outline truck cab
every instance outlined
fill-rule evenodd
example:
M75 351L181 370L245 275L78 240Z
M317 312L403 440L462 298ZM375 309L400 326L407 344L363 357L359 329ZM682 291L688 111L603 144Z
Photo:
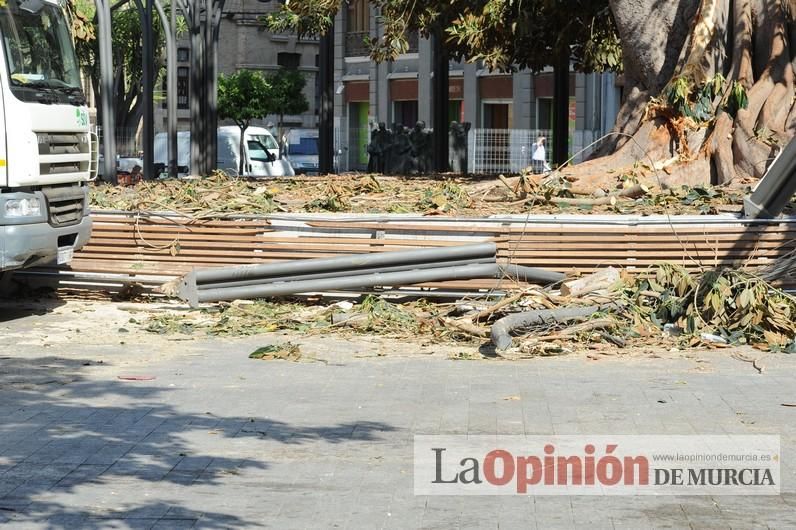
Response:
M0 272L55 261L68 264L74 251L87 243L91 227L88 202L88 184L96 170L96 147L89 129L89 119L68 18L61 4L54 0L6 0L0 4L0 32L2 36L0 65Z

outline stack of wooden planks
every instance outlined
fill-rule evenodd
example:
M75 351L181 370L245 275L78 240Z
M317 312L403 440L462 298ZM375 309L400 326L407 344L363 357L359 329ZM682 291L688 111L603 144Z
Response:
M500 261L578 275L609 266L640 272L661 261L677 263L693 270L723 266L765 267L796 250L796 219L788 219L777 222L748 224L733 218L692 217L664 222L660 219L635 218L627 220L573 216L569 218L548 217L462 220L458 219L347 218L290 216L216 220L193 220L171 215L98 213L93 216L94 228L89 243L75 255L71 268L75 272L141 276L176 277L192 269L334 256L344 254L380 252L466 244L481 241L494 241L498 245ZM472 291L517 286L506 280L474 280L422 285L422 288Z

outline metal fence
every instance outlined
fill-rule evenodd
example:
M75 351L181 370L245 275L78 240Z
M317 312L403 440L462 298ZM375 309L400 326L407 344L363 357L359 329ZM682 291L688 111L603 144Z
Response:
M117 128L115 135L117 147L117 153L119 157L139 157L143 148L142 139L137 128ZM104 133L102 126L98 126L96 130L99 140L100 145L103 145Z
M552 130L500 129L472 129L468 136L468 172L474 174L518 173L532 166L532 158L534 145L540 137L546 137L546 162L552 164ZM357 171L365 171L368 164L367 146L370 140L371 129L340 126L334 130L335 165L338 172ZM584 161L599 145L588 147L602 136L599 131L577 130L570 133L569 150L573 165Z
M472 129L469 134L468 140L469 160L469 172L477 174L516 173L532 165L533 146L541 136L546 138L546 159L549 165L552 160L552 131L546 130L500 129ZM586 159L594 150L596 146L585 149L592 143L601 136L598 131L576 130L570 136L570 156L574 156L573 163L579 163Z

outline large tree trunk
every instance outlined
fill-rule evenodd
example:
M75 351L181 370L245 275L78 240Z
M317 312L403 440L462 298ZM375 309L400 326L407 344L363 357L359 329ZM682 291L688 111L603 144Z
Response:
M603 151L611 154L565 170L566 174L579 179L583 185L605 187L624 168L649 167L648 176L657 176L666 185L727 182L739 178L760 178L779 149L796 134L796 99L793 94L796 69L796 0L679 0L667 2L656 0L609 0L623 44L625 82L623 100L613 137ZM721 92L713 99L710 119L704 120L691 119L676 110L666 98L665 91L676 80L685 80L695 94L718 74L727 78ZM728 107L731 89L736 82L744 87L749 104L736 112ZM666 172L656 172L650 168L665 166ZM613 176L605 174L611 168Z

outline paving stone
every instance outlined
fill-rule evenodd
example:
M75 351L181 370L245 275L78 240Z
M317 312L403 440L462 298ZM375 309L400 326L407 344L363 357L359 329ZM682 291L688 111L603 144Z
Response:
M546 359L527 363L453 362L438 356L415 356L407 343L400 358L358 359L343 339L298 338L319 351L340 351L340 363L253 362L246 356L264 337L241 340L202 339L178 344L180 352L136 362L136 356L152 354L132 345L103 349L106 367L88 369L78 382L32 393L0 388L0 523L25 528L446 528L713 528L795 527L796 429L792 410L779 405L790 401L796 383L796 358L768 356L766 375L751 373L747 364L723 360L724 353L711 354L711 371L696 372L694 362L686 359L607 359L598 363L577 359ZM684 497L616 498L588 497L416 497L413 492L412 447L414 434L688 434L709 432L743 434L778 433L782 436L784 493L773 497ZM118 371L155 375L152 381L122 383L115 379ZM59 356L81 358L84 352L79 344L63 344ZM23 346L14 355L34 361L41 353L33 346Z

